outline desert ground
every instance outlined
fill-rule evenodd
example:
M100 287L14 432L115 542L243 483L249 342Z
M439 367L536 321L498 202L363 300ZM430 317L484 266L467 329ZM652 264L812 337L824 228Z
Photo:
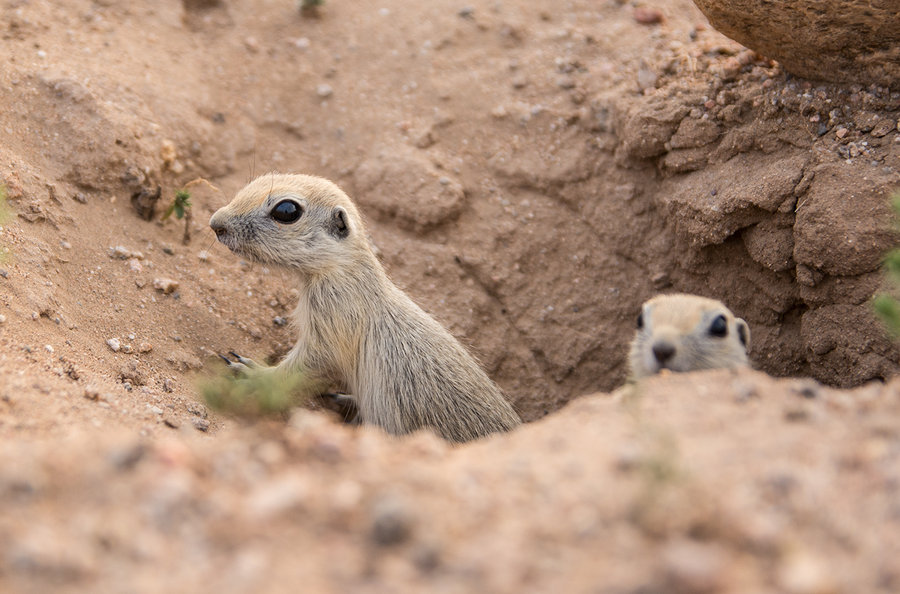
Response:
M883 255L899 241L888 198L900 185L900 88L808 81L716 32L689 0L643 2L518 0L486 3L327 0L315 14L302 13L294 0L163 0L159 2L7 0L0 4L0 180L5 190L0 227L0 592L21 592L715 592L820 594L900 591L900 379L900 351L872 311L871 296L885 290ZM252 178L271 171L309 173L333 179L359 204L374 247L393 280L473 351L527 423L510 433L455 447L424 431L399 439L303 406L271 418L239 418L207 408L197 387L230 350L274 363L292 346L296 280L288 271L243 261L217 242L206 221ZM719 298L750 325L752 370L665 374L625 388L627 351L641 303L656 293L680 291ZM190 219L162 218L178 190L191 191Z

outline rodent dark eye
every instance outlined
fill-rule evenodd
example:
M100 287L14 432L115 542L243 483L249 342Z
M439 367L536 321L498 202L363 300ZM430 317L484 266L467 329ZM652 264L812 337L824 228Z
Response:
M718 315L712 322L709 328L709 334L718 337L725 337L728 333L728 326L726 317L723 315Z
M283 200L274 207L270 213L272 218L279 222L287 224L293 223L300 219L303 212L302 207L297 203L291 200Z
M637 319L637 329L639 330L643 329L644 326L643 313L640 313Z

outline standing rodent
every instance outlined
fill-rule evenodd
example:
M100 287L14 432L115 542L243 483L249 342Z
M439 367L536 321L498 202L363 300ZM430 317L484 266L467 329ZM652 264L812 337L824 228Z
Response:
M662 369L681 371L734 367L748 365L747 351L750 343L750 330L744 319L736 318L730 310L717 300L686 294L670 294L653 297L643 304L642 311L638 318L636 335L631 344L630 357L631 378L637 379L657 373Z
M300 296L292 318L300 333L295 346L276 367L264 367L242 357L232 367L254 374L276 370L302 373L304 396L317 395L336 383L355 396L361 422L374 424L393 434L404 434L428 426L447 440L462 442L516 427L522 421L475 360L453 336L392 283L370 247L361 216L348 196L330 180L306 175L272 174L257 178L239 192L230 204L218 210L209 221L220 242L237 254L254 261L282 266L297 272Z

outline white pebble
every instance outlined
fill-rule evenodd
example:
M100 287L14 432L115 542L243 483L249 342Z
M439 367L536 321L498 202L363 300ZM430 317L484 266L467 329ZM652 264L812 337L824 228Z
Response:
M316 91L318 96L323 98L328 97L332 95L333 91L332 87L328 83L323 83L318 85Z
M114 352L118 352L121 347L120 341L116 338L109 338L106 342L110 349Z

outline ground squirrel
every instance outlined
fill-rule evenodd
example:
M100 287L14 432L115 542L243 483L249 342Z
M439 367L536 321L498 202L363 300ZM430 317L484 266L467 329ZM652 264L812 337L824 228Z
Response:
M393 434L403 434L428 426L448 440L462 442L513 428L522 421L468 351L444 328L391 282L372 250L359 212L347 195L330 180L306 175L269 174L255 179L210 218L210 225L221 242L237 254L253 261L282 266L298 273L300 297L292 318L300 332L296 344L276 367L264 367L240 356L231 366L245 373L301 372L305 396L320 394L335 384L351 392L357 403L361 422L376 425Z
M631 378L637 379L657 373L662 369L678 371L736 367L748 364L747 352L750 340L750 331L746 322L736 316L718 300L685 294L657 295L644 303L637 322L637 332L631 344L630 357Z

